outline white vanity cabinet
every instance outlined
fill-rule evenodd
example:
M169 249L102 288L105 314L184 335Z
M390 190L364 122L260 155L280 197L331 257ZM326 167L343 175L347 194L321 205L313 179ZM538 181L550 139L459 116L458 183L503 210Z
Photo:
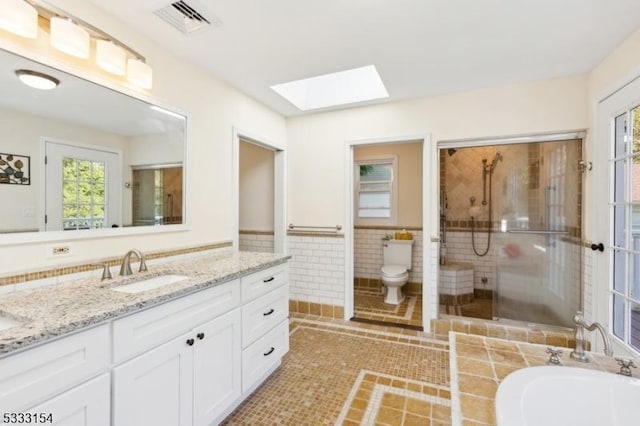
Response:
M0 359L0 425L3 413L52 413L53 424L71 426L203 426L218 424L279 366L289 347L288 314L288 271L285 263L192 293L149 308L11 355Z
M165 305L114 322L114 353L126 353L142 345L131 342L149 342L152 336L172 337L185 325L190 325L190 330L113 368L113 413L115 425L150 426L165 426L210 425L241 397L241 325L239 280L235 280L195 294ZM215 318L203 323L198 320L207 316ZM219 315L220 310L232 311Z
M21 422L10 420L4 423L4 415L13 413L27 415L41 413L46 416L51 413L52 422L39 422L44 424L101 426L110 424L110 381L107 372L109 368L109 325L106 324L56 340L10 356L0 359L0 424L16 424ZM27 424L35 422L22 421Z
M243 329L242 342L242 389L244 395L249 395L270 374L280 365L282 356L289 350L288 291L288 272L286 263L241 278L242 296L243 305L242 310L242 325Z

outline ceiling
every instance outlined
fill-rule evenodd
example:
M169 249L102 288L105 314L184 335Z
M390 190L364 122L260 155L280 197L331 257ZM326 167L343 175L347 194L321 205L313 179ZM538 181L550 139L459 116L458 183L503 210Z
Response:
M89 0L181 57L204 68L242 91L286 116L303 114L270 89L271 85L373 64L378 70L390 95L384 102L570 75L590 71L619 44L640 26L640 0L328 0L316 1L290 0L184 0L205 16L221 20L221 26L186 36L153 14L154 9L168 5L172 0Z

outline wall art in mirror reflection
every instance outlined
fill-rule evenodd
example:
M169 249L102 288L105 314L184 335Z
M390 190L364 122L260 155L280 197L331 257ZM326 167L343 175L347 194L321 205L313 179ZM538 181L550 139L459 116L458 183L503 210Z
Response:
M0 184L7 184L30 185L30 157L21 155L0 153Z

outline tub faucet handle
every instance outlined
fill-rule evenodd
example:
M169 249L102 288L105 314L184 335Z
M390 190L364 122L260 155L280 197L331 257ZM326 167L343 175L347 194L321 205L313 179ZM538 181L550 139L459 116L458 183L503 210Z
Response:
M553 349L552 347L548 347L545 352L550 354L549 360L547 362L548 365L562 365L560 359L562 355L563 351L560 349Z
M632 368L637 368L637 367L632 359L615 358L618 363L620 366L620 370L618 374L630 377L632 376L631 369Z

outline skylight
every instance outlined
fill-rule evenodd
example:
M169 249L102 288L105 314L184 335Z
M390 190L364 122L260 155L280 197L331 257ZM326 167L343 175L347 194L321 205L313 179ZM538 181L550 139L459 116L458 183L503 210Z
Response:
M313 77L275 85L270 87L276 92L298 108L304 111L349 104L390 97L374 65L364 67Z

